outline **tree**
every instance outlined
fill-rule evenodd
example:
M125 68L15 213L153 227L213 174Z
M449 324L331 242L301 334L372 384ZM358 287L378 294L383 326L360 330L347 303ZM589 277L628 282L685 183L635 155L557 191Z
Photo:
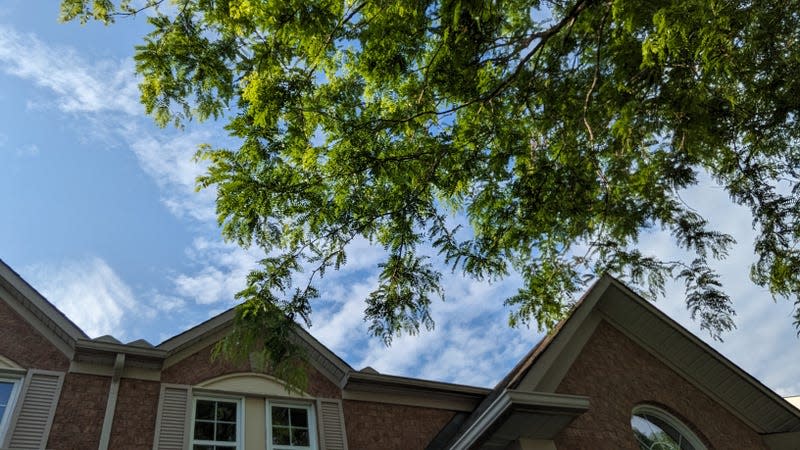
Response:
M427 309L433 297L441 296L440 274L423 249L430 245L451 268L476 279L495 280L517 271L524 281L517 294L504 301L511 309L510 324L554 325L589 278L606 271L643 286L650 295L659 295L670 277L685 282L689 311L714 338L733 327L734 312L710 262L724 258L734 239L710 228L706 220L682 201L679 194L705 172L726 189L734 203L749 207L758 233L750 278L776 296L798 301L800 290L800 203L798 199L800 72L800 8L797 1L689 0L375 0L179 0L166 12L161 1L148 0L137 9L125 0L62 0L62 20L106 21L147 10L152 30L135 52L143 105L160 125L213 118L226 121L228 132L242 141L239 148L203 148L197 157L210 163L198 186L216 188L218 220L224 237L245 247L257 245L268 255L248 277L235 336L225 344L231 353L265 341L285 343L264 351L274 364L295 352L285 331L292 320L308 320L319 277L346 263L347 245L359 236L385 248L388 256L380 265L380 284L366 299L366 317L374 334L389 342L395 335L434 325ZM665 260L636 250L639 235L653 227L669 231L676 246L694 255L686 260ZM306 266L305 283L293 289L292 278Z

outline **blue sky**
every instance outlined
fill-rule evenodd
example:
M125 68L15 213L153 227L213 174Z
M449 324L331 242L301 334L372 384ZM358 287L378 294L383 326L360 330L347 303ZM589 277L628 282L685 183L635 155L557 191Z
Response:
M90 335L112 334L125 342L144 338L155 344L234 305L233 298L259 254L221 242L214 220L213 191L194 192L194 179L203 169L190 160L199 143L222 145L228 140L218 123L190 124L183 130L156 128L140 107L132 60L133 48L148 29L143 17L122 20L110 27L57 23L57 2L3 1L0 5L0 237L0 256ZM362 301L375 286L382 251L362 241L353 243L346 269L329 274L321 284L322 298L314 307L312 333L356 368L370 365L381 372L486 386L493 385L542 336L534 329L509 329L502 300L516 288L516 278L490 285L445 273L446 302L433 304L432 312L437 324L435 331L396 339L390 349L367 334ZM749 282L747 275L752 256L753 233L748 211L731 205L722 189L707 182L683 194L683 198L740 242L728 259L718 265L726 288L736 301L738 330L727 334L724 343L709 343L782 395L800 394L800 345L791 322L791 303L773 302L769 295ZM709 340L687 316L680 286L671 286L667 296L656 305L703 339ZM642 249L664 258L679 257L667 234L654 231L641 241Z

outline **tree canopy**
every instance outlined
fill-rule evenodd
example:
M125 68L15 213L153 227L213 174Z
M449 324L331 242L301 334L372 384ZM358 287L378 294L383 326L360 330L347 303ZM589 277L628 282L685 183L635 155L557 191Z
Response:
M198 180L200 188L216 188L218 220L224 237L245 247L258 245L266 255L242 289L237 340L228 342L256 343L282 336L286 345L267 350L269 360L279 361L294 351L284 331L289 320L308 320L321 276L346 264L348 243L360 237L386 249L377 287L365 300L365 317L373 333L388 342L396 335L434 325L428 309L431 301L442 294L438 261L467 276L491 282L517 272L523 281L518 293L506 299L512 323L552 327L591 277L608 272L643 286L651 295L659 295L669 278L684 281L689 311L714 338L733 327L733 309L712 262L725 257L735 240L711 228L705 218L684 203L679 194L706 172L727 191L733 202L750 208L757 236L750 278L773 294L797 302L800 291L800 202L798 197L800 76L800 7L795 0L257 0L176 0L168 7L160 1L62 0L62 20L112 20L146 10L152 30L135 50L143 105L161 126L208 119L224 120L228 132L242 142L239 148L204 147L197 156L208 163L208 172ZM637 251L637 239L652 228L669 231L675 246L693 255L685 260L669 260ZM291 281L305 268L302 286Z

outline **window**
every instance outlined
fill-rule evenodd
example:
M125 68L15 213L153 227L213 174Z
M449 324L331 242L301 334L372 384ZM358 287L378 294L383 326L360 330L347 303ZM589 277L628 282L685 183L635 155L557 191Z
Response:
M634 409L631 420L632 429L636 440L641 450L707 450L699 439L690 431L688 427L671 415L660 409L649 405L643 405Z
M267 403L267 414L268 430L267 437L269 450L316 450L316 435L314 411L311 405L271 402Z
M19 392L21 381L19 378L4 376L0 376L0 443L2 442L8 428L15 402Z
M242 445L242 399L234 399L203 397L195 397L194 402L192 437L193 450L213 450L240 449Z

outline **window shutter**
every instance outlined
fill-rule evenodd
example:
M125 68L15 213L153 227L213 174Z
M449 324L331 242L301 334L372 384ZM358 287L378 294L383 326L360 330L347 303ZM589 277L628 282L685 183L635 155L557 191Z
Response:
M347 450L347 442L341 401L336 399L317 399L317 405L321 450Z
M10 437L8 441L8 448L35 449L45 449L64 378L64 373L36 370L29 370L24 383L23 392L19 400L16 410L15 419L10 428Z
M162 385L156 420L156 429L153 448L157 450L182 450L188 446L188 424L191 407L191 387L182 385Z

